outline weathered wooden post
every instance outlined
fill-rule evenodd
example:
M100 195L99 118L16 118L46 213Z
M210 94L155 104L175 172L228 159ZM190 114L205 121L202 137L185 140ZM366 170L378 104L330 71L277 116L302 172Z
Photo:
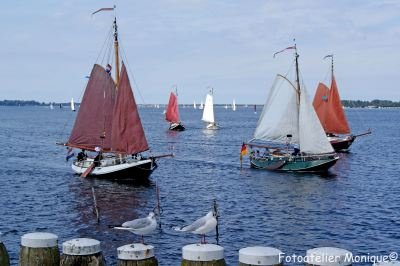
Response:
M239 266L250 266L254 265L271 266L275 266L282 265L283 257L284 253L278 249L270 247L255 246L253 247L249 247L243 248L239 250Z
M5 246L1 240L0 238L0 266L9 266L10 264L9 259L9 255Z
M182 259L181 266L225 266L224 253L224 248L218 245L210 244L190 244L192 245L187 245L182 248Z
M154 247L150 245L147 245L139 243L133 243L135 244L130 244L122 246L117 248L118 256L118 260L117 265L120 266L158 266L158 262L154 255Z
M321 247L319 248L315 248L307 250L306 255L306 265L331 266L347 266L352 264L352 253L349 251L344 249L332 247Z
M84 266L105 266L106 264L105 260L102 254L100 245L100 241L94 239L84 238L78 238L67 241L62 244L63 252L61 256L60 266L73 266L77 265Z
M50 233L40 232L35 232L26 234L21 237L21 246L19 256L19 265L24 266L52 266L59 265L60 261L60 256L58 246L58 236L54 234Z

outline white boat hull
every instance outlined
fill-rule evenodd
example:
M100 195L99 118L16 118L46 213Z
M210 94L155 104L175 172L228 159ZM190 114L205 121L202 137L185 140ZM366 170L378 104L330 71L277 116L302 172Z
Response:
M100 178L123 179L134 179L147 178L151 173L157 166L153 158L143 159L123 158L121 159L114 157L110 158L107 158L101 161L99 166L94 167L88 176L96 177ZM72 168L75 173L80 175L84 173L95 161L91 158L81 161L76 161L72 164Z

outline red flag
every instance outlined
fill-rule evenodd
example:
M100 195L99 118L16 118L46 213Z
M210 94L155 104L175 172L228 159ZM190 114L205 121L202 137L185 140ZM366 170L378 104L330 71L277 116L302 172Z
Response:
M292 47L288 47L282 50L275 53L274 53L273 57L275 58L275 55L285 51L286 50L293 49L297 48L294 46L290 46Z

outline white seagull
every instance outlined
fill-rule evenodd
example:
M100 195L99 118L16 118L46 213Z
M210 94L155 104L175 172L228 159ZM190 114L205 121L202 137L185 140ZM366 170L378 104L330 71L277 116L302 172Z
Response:
M212 211L210 211L204 216L200 218L191 224L186 226L180 227L175 227L174 229L175 231L186 232L190 232L194 234L198 234L202 236L201 240L201 244L205 244L205 234L206 234L214 230L216 230L215 229L217 225L217 221L215 215Z
M152 233L156 230L157 226L157 223L154 212L150 212L148 216L145 218L141 218L130 221L124 222L121 227L114 227L114 229L125 230L132 232L133 234L140 235L142 238L142 243L144 243L143 237L144 235L148 235Z

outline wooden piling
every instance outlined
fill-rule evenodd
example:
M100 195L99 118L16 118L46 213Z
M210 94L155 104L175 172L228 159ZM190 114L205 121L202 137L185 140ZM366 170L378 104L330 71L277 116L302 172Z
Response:
M158 262L154 255L154 247L150 245L147 245L139 243L133 243L135 244L130 244L122 246L117 249L118 255L118 259L117 266L158 266Z
M94 239L84 238L78 238L67 241L62 244L63 253L61 256L60 266L74 266L78 265L83 266L105 266L106 264L105 260L102 254L100 245L100 241Z
M249 247L243 248L239 250L239 266L249 266L253 265L272 266L278 266L282 265L283 255L284 253L278 249L270 247L255 246L253 247Z
M39 232L25 234L21 238L21 246L19 256L19 266L58 266L60 262L60 256L58 246L58 239L57 235L49 233Z
M10 265L9 256L9 255L5 246L1 240L0 241L0 266L8 266Z
M319 248L315 248L307 250L306 255L306 266L314 265L323 266L348 266L352 264L352 253L349 251L344 249L332 247L321 247Z
M224 258L224 248L218 245L210 244L190 244L192 245L187 245L182 248L182 259L181 266L225 266L226 264Z

